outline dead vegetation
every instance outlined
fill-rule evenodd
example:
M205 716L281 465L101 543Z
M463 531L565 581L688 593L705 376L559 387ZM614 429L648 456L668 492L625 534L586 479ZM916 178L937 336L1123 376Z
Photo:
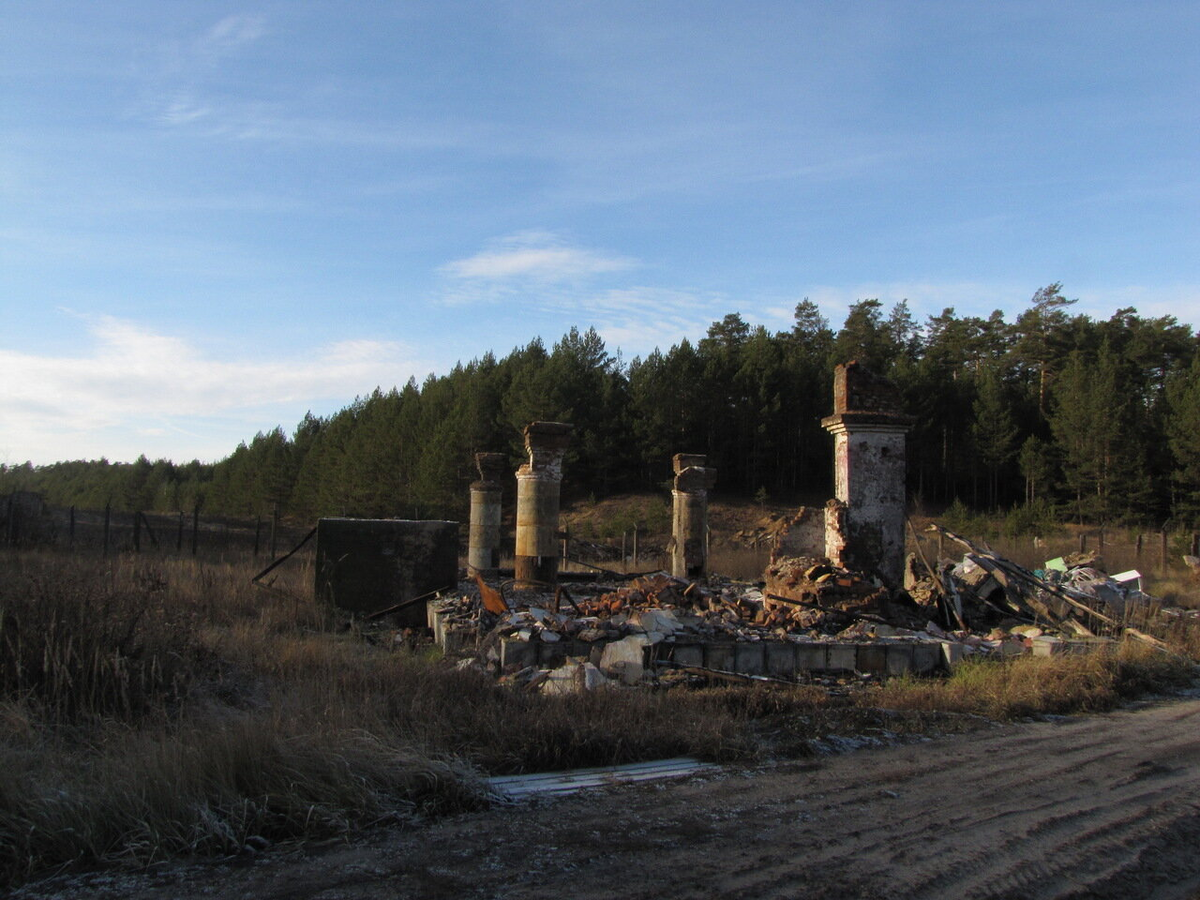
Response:
M425 645L413 647L401 632L362 629L287 596L312 576L299 567L283 577L275 594L250 587L251 563L87 561L29 552L0 556L0 883L10 884L57 869L117 862L138 865L173 856L245 854L279 841L340 835L377 823L403 823L488 802L478 776L625 762L687 754L719 761L811 752L813 740L828 735L971 727L973 715L997 719L1109 708L1125 697L1178 684L1191 677L1191 662L1179 655L1124 645L1112 652L961 666L945 680L897 679L863 690L850 675L833 691L805 685L663 690L603 690L575 696L546 696L501 685L479 672L456 668ZM1164 636L1180 652L1200 653L1198 629L1182 619Z

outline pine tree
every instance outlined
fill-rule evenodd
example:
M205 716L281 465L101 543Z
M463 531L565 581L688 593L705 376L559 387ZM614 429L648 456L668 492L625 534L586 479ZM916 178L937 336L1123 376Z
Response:
M1074 351L1060 374L1050 423L1061 455L1065 480L1074 493L1080 518L1090 514L1104 521L1117 508L1114 495L1117 489L1128 485L1127 449L1124 445L1126 397L1121 381L1118 362L1106 341L1093 361L1080 351Z
M1169 446L1174 459L1173 479L1177 489L1177 512L1193 524L1200 523L1200 352L1194 356L1190 367L1175 371L1167 381L1167 401L1170 412L1167 428Z
M994 509L998 504L1000 472L1012 459L1015 454L1018 431L1013 420L1000 378L993 368L983 368L978 382L976 398L973 405L974 419L972 434L981 461L987 469L989 477L989 502Z
M1050 374L1064 354L1066 343L1063 339L1068 321L1064 308L1078 301L1065 299L1061 294L1062 284L1057 282L1036 291L1031 301L1031 306L1017 318L1014 328L1017 338L1013 351L1016 358L1034 374L1036 386L1037 408L1043 418L1048 417L1048 393Z

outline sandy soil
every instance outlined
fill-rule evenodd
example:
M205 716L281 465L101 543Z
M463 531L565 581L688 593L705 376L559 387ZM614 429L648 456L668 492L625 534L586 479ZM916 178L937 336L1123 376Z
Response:
M248 861L172 868L146 875L105 875L28 887L18 897L163 898L167 897L258 898L673 898L1047 898L1051 897L1196 898L1200 892L1200 700L1186 698L1103 715L987 729L975 733L673 783L616 788L446 819L418 831L376 831L352 845L269 852Z

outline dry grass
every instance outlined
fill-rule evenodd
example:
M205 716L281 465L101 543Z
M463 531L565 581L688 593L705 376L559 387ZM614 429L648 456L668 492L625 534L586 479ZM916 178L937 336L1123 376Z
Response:
M1134 641L1126 641L1109 649L1078 655L1061 654L1046 658L1024 656L1002 661L965 661L946 679L936 680L907 677L891 680L859 698L861 703L893 709L953 712L982 716L1000 721L1039 715L1106 710L1131 697L1190 683L1196 671L1192 660L1179 655L1172 655Z
M744 719L703 694L675 696L621 690L561 699L513 691L474 671L461 671L429 652L417 653L331 622L316 606L250 587L251 566L164 561L151 570L128 560L90 564L31 553L0 556L0 883L9 883L58 867L109 861L146 862L176 854L237 852L249 842L337 834L365 824L469 807L484 801L478 775L620 762L690 753L723 760L750 752Z
M684 754L726 761L768 752L802 753L814 736L870 730L883 722L878 706L909 710L907 717L886 716L890 730L923 728L934 710L959 710L997 717L1105 708L1130 692L1176 681L1186 666L1124 650L1118 654L964 667L945 681L893 682L861 700L837 699L814 687L648 691L606 690L575 697L549 697L500 686L478 672L458 669L432 652L406 650L386 633L369 635L335 620L302 597L311 574L299 568L281 577L272 594L250 586L253 564L161 562L150 568L128 559L89 563L26 552L0 556L0 885L58 868L116 861L140 864L179 854L228 854L260 842L338 834L381 821L403 821L484 803L479 775L618 763ZM1200 638L1180 624L1175 645L1200 651Z

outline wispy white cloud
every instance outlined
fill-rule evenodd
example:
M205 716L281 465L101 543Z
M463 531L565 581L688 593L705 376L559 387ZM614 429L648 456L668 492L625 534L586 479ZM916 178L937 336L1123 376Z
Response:
M253 43L261 38L266 32L266 19L260 15L233 14L220 19L197 39L196 46L198 52L209 55L222 54Z
M489 242L478 254L443 265L439 271L448 281L440 299L448 305L484 304L519 298L523 308L540 321L557 323L553 327L595 327L611 349L620 348L626 356L641 355L703 334L714 317L724 314L727 301L721 294L626 282L631 272L641 267L640 260L573 245L556 233L540 230L528 230Z
M158 114L159 120L164 124L174 127L187 126L207 118L213 113L210 106L198 103L185 94L181 94L172 99L167 101Z
M703 336L710 324L728 311L729 300L723 295L645 286L612 288L598 293L586 292L556 300L545 298L533 301L535 306L549 312L569 313L572 322L589 324L595 327L610 349L620 349L625 357L645 355L657 348L664 350L686 338L693 341Z
M298 419L305 410L327 400L344 403L381 385L386 388L431 370L409 347L396 342L358 339L331 343L299 358L222 360L181 337L158 333L135 322L105 316L91 320L92 348L74 356L50 356L0 348L0 379L6 386L0 397L0 418L5 422L4 453L17 461L28 457L43 462L86 455L124 456L130 436L138 433L150 437L219 431L224 442L178 441L170 456L223 455L234 449L225 436L234 421L245 438L247 421L258 423L251 431L281 423L263 413Z
M598 275L626 270L637 265L635 260L568 245L558 235L543 231L525 231L490 242L489 246L473 256L451 262L442 267L442 273L454 279L484 282L532 281L546 283L577 281Z

